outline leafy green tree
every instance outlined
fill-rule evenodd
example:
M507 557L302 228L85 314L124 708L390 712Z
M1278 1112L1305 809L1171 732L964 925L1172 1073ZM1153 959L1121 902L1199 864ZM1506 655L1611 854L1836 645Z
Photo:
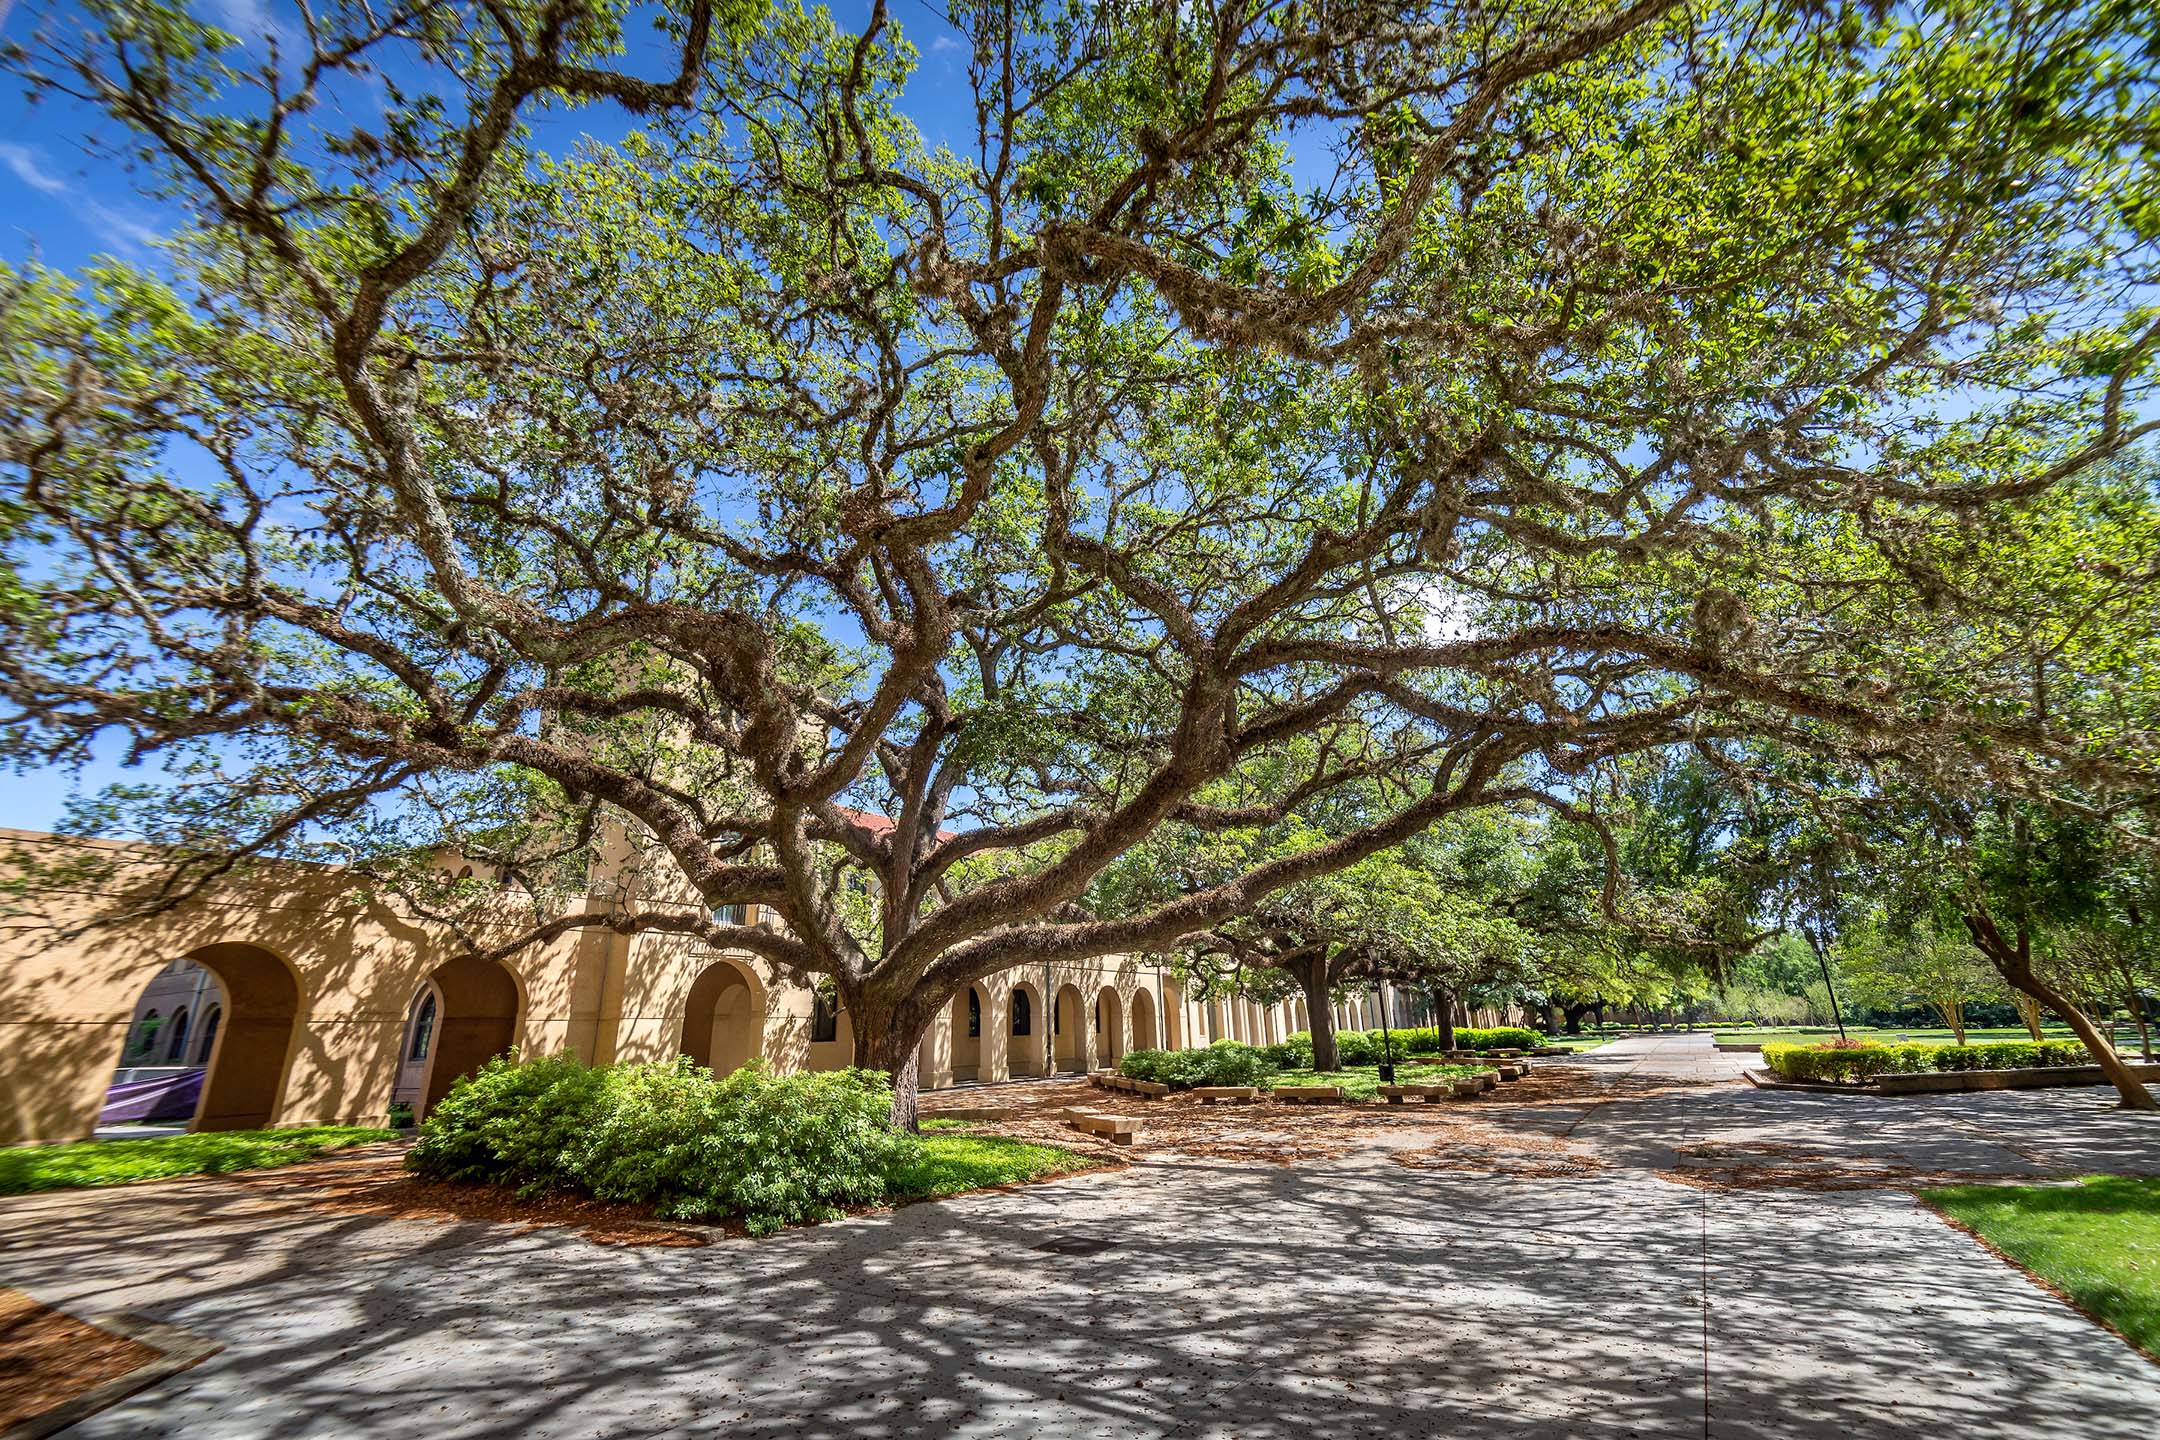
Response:
M1900 935L1876 925L1853 927L1838 939L1839 964L1857 999L1886 1009L1916 1003L1927 1005L1952 1032L1958 1044L1966 1043L1965 1006L1996 997L2002 993L2002 980L1962 931L1945 932L1926 922Z
M2038 784L2136 770L2139 744L2083 748L2023 705L2031 675L1989 663L1990 598L1942 580L1951 550L2017 543L2001 516L2103 467L2143 435L2159 323L2145 302L2160 219L2147 14L2129 0L1882 8L1749 3L957 4L978 133L960 151L931 145L907 116L915 53L879 2L861 28L761 0L662 4L657 43L632 44L617 0L313 5L301 33L266 49L150 0L45 8L8 61L31 88L99 107L106 152L190 216L156 266L0 274L0 732L18 765L80 764L104 735L174 779L101 797L74 822L163 842L175 868L124 915L180 903L259 856L339 857L495 956L579 926L687 934L833 980L852 1014L860 1061L895 1075L895 1117L912 1120L916 1042L961 986L1015 963L1159 949L1401 845L1443 817L1519 800L1574 804L1600 768L1634 753L1741 736ZM1383 774L1388 804L1328 839L1124 914L1079 905L1105 870L1170 824L1234 839ZM1224 809L1208 787L1263 761L1282 777L1273 793ZM444 852L468 854L522 894L438 880ZM2116 636L2134 584L2083 612L2081 633ZM2091 512L2043 545L2056 558L2118 521ZM2052 662L2095 675L2123 658L2090 644ZM770 907L784 929L725 920L742 903Z

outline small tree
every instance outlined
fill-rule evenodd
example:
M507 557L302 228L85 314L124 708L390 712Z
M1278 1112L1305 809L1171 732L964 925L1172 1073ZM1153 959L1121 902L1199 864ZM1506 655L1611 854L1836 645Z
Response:
M1841 971L1848 979L1857 998L1880 1008L1898 1008L1919 1002L1934 1012L1962 1046L1966 1041L1965 1006L2003 995L2003 981L1962 931L1944 931L1925 921L1900 934L1877 923L1852 927L1839 940L1836 953Z

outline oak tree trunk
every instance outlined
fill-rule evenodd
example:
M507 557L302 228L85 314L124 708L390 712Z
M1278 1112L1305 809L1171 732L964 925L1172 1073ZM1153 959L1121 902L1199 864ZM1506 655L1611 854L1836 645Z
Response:
M881 1071L889 1077L892 1087L891 1128L912 1132L919 1130L920 1045L931 1019L942 1007L925 1008L911 1001L889 1008L879 1006L876 1002L859 997L849 1006L855 1030L855 1064L861 1068Z
M1330 1000L1326 959L1315 955L1299 969L1297 976L1304 994L1314 1055L1313 1067L1316 1072L1329 1073L1340 1069L1339 1051L1335 1036L1334 1017Z
M1455 999L1451 991L1435 990L1440 1002L1437 1007L1438 1017L1438 1048L1443 1052L1455 1049Z

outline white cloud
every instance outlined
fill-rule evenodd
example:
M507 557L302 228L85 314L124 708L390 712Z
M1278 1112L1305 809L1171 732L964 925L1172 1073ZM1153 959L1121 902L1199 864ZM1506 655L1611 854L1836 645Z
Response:
M164 237L157 229L124 210L83 192L76 184L50 170L46 158L33 147L0 140L0 163L21 182L40 193L62 198L85 228L122 250L146 249Z
M67 182L45 171L40 163L40 157L28 147L12 142L0 141L0 162L22 182L45 194L62 194L71 189Z

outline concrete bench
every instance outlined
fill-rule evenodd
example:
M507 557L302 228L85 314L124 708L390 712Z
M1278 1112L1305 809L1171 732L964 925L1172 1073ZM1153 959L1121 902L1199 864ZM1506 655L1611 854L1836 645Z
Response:
M1126 1118L1076 1111L1067 1111L1064 1122L1076 1129L1108 1139L1115 1145L1128 1146L1133 1145L1138 1129L1137 1123Z
M1377 1092L1391 1104L1401 1104L1410 1099L1415 1099L1430 1103L1434 1103L1451 1098L1454 1093L1454 1085L1450 1083L1381 1086Z
M1481 1093L1486 1087L1482 1082L1482 1077L1460 1077L1453 1082L1451 1087L1454 1098L1471 1098Z
M1481 1091L1487 1091L1495 1089L1499 1083L1497 1076L1494 1072L1489 1070L1473 1078Z
M1256 1086L1206 1086L1196 1088L1191 1092L1205 1103L1257 1103L1261 1097Z
M1315 1103L1340 1101L1343 1097L1341 1087L1333 1085L1277 1086L1272 1093L1277 1100L1290 1103Z
M1505 1082L1512 1082L1517 1080L1527 1073L1527 1067L1514 1064L1505 1064L1497 1067L1498 1080Z
M1133 1079L1127 1081L1125 1088L1131 1093L1147 1098L1161 1098L1171 1093L1171 1087L1163 1083Z

